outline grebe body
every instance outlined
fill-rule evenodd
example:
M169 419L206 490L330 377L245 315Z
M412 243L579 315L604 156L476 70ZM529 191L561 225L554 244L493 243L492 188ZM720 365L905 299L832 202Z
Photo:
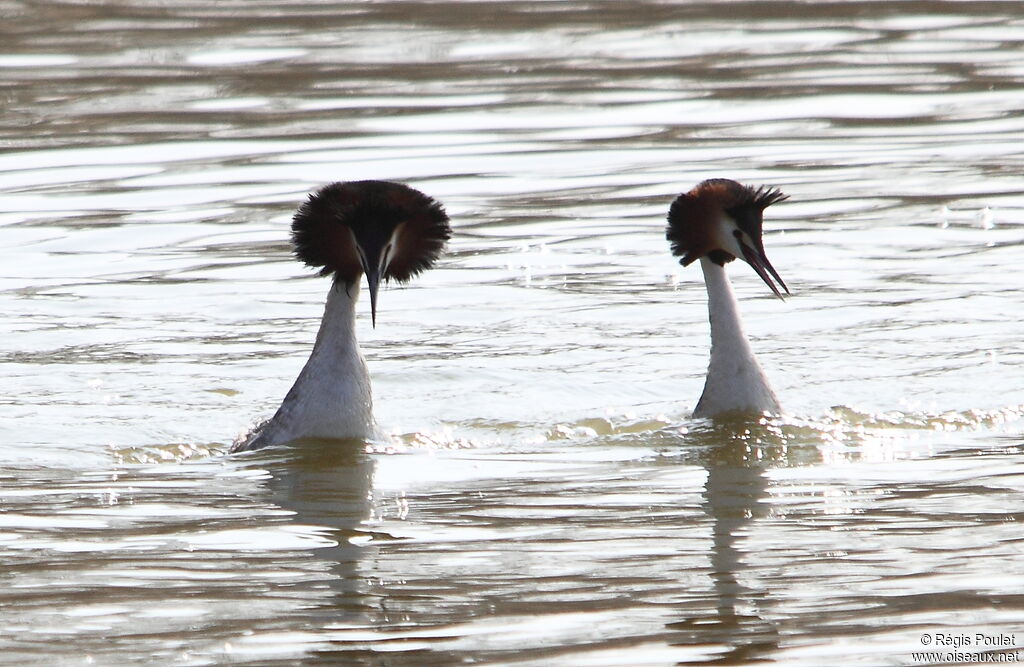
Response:
M382 181L359 181L329 184L314 193L299 208L292 221L292 241L296 258L332 278L321 323L310 357L276 413L234 444L231 452L251 450L305 438L368 438L374 435L371 382L356 336L355 325L361 278L365 275L370 299L372 320L375 326L378 289L381 281L406 282L435 263L451 234L448 219L441 204L407 185Z
M763 211L770 205L788 198L777 189L748 187L727 179L711 179L703 182L687 193L681 195L671 204L666 232L673 253L684 267L699 259L706 285L711 333L711 354L703 392L693 412L693 417L702 418L728 414L781 413L780 404L751 347L743 328L737 302L724 266L738 257L747 262L780 299L783 295L772 279L788 294L789 290L766 257L762 239Z

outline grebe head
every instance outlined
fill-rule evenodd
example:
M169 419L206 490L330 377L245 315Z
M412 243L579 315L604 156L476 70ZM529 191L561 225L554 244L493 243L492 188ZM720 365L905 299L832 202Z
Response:
M434 264L451 234L447 216L441 204L417 190L398 183L370 180L332 183L311 194L294 215L292 226L292 239L295 255L308 266L320 268L320 275L333 275L334 281L348 288L365 273L370 295L372 319L375 326L377 291L381 280L403 283Z
M789 294L788 288L766 257L762 239L763 212L766 207L789 197L775 188L760 187L752 188L728 179L711 179L702 182L690 191L676 198L669 210L666 237L670 242L673 255L680 257L680 262L684 267L703 256L722 266L738 257L743 258L780 299L782 294L773 282L772 277Z

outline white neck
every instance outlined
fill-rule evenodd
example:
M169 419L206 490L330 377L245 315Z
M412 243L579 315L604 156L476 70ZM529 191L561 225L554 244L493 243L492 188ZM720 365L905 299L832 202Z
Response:
M355 329L355 307L359 293L359 282L346 289L344 285L332 283L326 302L325 310L312 353L274 417L260 427L258 431L236 450L253 449L287 442L301 438L367 438L373 435L372 401L370 381L365 362L358 345Z
M703 256L700 260L707 288L712 343L710 361L703 393L693 413L693 417L710 417L729 412L747 413L780 412L780 407L764 372L758 363L743 329L736 300L724 267Z

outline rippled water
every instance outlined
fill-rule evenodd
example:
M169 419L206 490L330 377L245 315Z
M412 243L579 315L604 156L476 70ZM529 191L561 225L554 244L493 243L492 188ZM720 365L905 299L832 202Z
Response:
M944 633L989 637L1017 633L1010 654L1024 641L1022 324L1024 305L1023 17L1018 2L604 3L0 2L0 383L0 661L79 664L271 662L609 664L922 664L959 659L915 656ZM381 442L309 442L235 457L224 454L232 439L275 409L308 355L328 285L290 258L286 225L303 194L324 182L358 177L404 181L444 201L456 229L448 256L410 287L382 292L377 329L359 325L375 388L377 421L393 436ZM780 303L746 266L730 265L748 331L788 414L780 419L715 424L690 418L708 358L706 303L700 270L675 265L661 231L669 201L701 179L720 176L781 187L792 199L768 210L767 253L795 294Z

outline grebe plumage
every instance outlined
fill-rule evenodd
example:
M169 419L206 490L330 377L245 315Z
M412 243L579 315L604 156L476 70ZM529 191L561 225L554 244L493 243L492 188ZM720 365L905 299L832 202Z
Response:
M713 417L729 413L780 413L780 404L744 333L737 302L725 270L725 265L738 257L746 261L780 300L783 295L772 279L788 294L788 288L766 257L762 239L763 212L768 206L788 198L776 188L751 188L727 179L713 179L704 181L688 192L677 197L670 207L666 232L673 253L684 267L699 259L706 283L712 344L709 365L703 392L693 412L694 418Z
M307 265L319 269L320 276L332 276L324 313L311 355L275 415L232 445L232 453L285 443L300 438L366 438L374 435L370 378L355 335L355 307L359 296L361 277L365 275L370 298L372 320L375 327L378 288L382 280L403 283L435 264L451 234L447 216L441 204L417 190L398 183L371 180L332 183L311 194L293 216L291 237L296 257Z

